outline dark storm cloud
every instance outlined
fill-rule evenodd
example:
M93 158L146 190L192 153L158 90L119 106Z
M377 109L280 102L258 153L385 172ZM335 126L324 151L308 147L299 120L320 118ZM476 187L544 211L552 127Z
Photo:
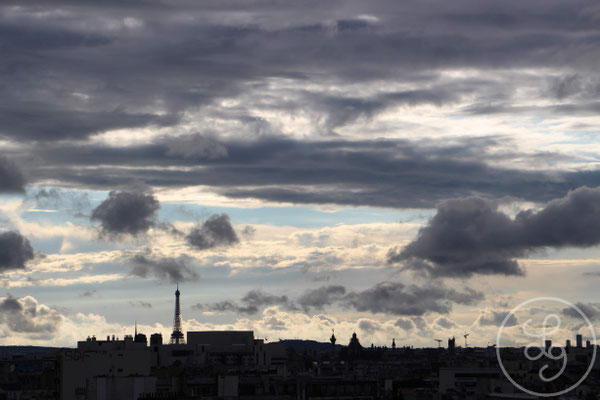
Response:
M25 180L20 170L14 163L2 156L0 156L0 193L15 193L24 192Z
M135 235L145 232L155 224L156 213L160 207L158 200L151 193L137 192L123 192L111 191L106 199L98 206L94 209L90 218L93 221L99 221L103 235L104 234L112 235L117 234L128 234Z
M34 298L28 296L23 298L17 299L10 295L0 300L0 324L4 325L10 330L17 333L32 334L50 334L55 332L60 324L63 320L63 316L57 311L43 305L38 304Z
M172 154L167 143L125 147L61 145L31 146L38 160L30 163L28 174L42 180L55 179L65 183L97 189L104 189L141 182L154 186L181 187L204 185L226 196L237 198L252 198L280 202L379 206L397 208L429 208L448 198L475 195L497 198L508 196L534 201L545 201L562 196L570 189L583 185L600 185L600 173L595 171L567 172L555 171L551 173L492 166L483 161L508 164L523 159L548 162L565 160L563 155L550 153L524 154L507 150L508 138L474 138L449 140L442 146L429 141L412 141L387 139L350 141L338 139L304 141L273 136L266 136L251 140L224 140L219 143L227 150L226 156L193 158Z
M26 263L34 258L34 252L28 239L17 232L9 231L9 232L0 232L0 273L10 270L17 269L24 269Z
M382 282L369 289L359 292L351 292L343 299L343 303L359 311L397 315L409 315L420 316L432 312L445 314L451 311L453 303L472 305L484 299L483 293L468 289L464 292L459 292L453 289L442 286L431 285L427 286L407 285L397 282Z
M524 271L519 265L516 259L547 247L590 247L600 244L600 231L596 228L600 222L600 189L583 187L570 192L563 198L551 201L538 211L532 210L520 211L514 219L497 209L497 203L479 198L471 198L451 200L442 203L438 208L437 213L426 226L420 229L416 239L402 249L396 248L390 249L387 260L391 263L401 263L405 268L425 273L434 277L467 277L477 274L523 275Z
M198 249L203 250L217 247L230 246L239 242L239 239L235 231L232 226L228 215L224 214L217 214L211 216L204 222L192 230L186 237L187 242L192 246Z
M137 254L128 261L133 265L130 274L140 277L147 278L151 276L159 280L173 283L189 281L193 281L199 279L198 273L187 265L185 258L160 257L156 258L140 254Z

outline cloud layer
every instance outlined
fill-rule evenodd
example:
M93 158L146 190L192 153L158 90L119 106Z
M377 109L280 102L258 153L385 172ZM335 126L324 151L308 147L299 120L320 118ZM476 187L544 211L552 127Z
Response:
M584 1L525 4L512 0L491 6L463 0L452 6L349 1L342 8L337 1L311 9L312 0L302 7L271 1L236 5L180 3L166 11L160 1L150 1L147 9L119 6L111 10L99 4L74 5L67 0L54 3L61 12L43 12L43 3L4 2L0 9L0 28L3 34L4 98L0 108L0 135L13 160L34 183L108 190L141 182L154 187L182 188L199 185L234 199L252 198L274 202L411 207L432 207L441 200L475 194L488 197L512 196L535 201L548 201L582 185L596 186L600 180L597 168L578 168L581 151L569 134L593 137L600 79L595 63L598 54L597 7ZM0 161L0 190L20 190L24 182ZM556 127L531 124L531 120L557 119ZM570 144L563 149L552 145L561 139ZM527 131L530 142L521 141L523 125ZM423 31L421 26L437 26L434 31ZM233 18L223 17L236 8ZM502 116L511 113L510 123Z

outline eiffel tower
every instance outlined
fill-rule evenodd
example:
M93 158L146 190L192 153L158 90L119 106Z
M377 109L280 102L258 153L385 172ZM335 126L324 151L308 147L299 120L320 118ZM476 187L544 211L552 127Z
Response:
M173 327L173 331L170 340L170 344L185 344L184 335L182 331L182 321L180 309L180 292L177 283L177 288L175 294L176 298L175 307Z

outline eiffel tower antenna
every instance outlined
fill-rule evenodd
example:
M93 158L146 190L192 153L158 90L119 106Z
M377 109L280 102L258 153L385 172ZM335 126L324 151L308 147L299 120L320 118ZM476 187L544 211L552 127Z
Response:
M182 331L182 321L180 309L180 292L178 286L178 282L175 294L176 297L175 306L173 329L170 340L170 344L185 344L184 335Z

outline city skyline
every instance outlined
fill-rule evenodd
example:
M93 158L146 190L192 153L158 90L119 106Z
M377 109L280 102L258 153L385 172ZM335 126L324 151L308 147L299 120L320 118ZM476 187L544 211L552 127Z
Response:
M469 334L469 345L484 347L493 342L507 313L523 301L542 296L561 297L580 307L594 324L600 317L600 183L598 126L600 6L585 1L517 2L418 2L304 1L292 4L271 0L227 3L149 0L142 5L119 2L104 3L60 1L3 2L0 6L0 262L0 342L4 345L71 346L86 336L128 335L136 328L145 333L160 332L167 341L173 331L173 288L180 287L182 331L252 330L259 338L329 340L332 328L343 345L356 332L364 345L436 347L436 340ZM507 339L518 346L520 323L550 311L564 319L557 341L588 334L568 307L525 308L507 322Z

